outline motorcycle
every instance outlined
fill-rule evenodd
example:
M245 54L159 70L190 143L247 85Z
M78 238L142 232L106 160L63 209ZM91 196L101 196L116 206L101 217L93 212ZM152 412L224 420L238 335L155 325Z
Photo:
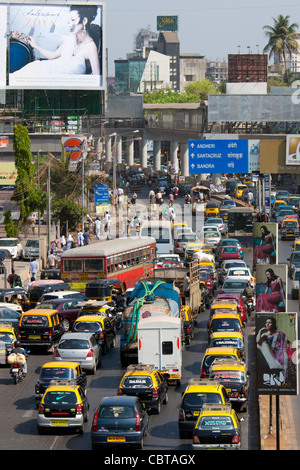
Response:
M185 203L187 204L191 204L191 197L189 194L185 196Z
M23 379L23 373L21 368L19 364L15 363L12 363L10 369L10 373L13 379L14 384L16 384Z

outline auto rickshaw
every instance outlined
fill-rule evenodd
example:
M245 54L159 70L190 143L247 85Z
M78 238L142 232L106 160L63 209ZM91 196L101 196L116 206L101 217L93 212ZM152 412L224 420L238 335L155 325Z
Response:
M204 202L210 201L210 189L205 186L198 186L200 185L196 186L191 189L192 207L192 214L195 215L197 211L197 204Z
M15 304L19 304L21 307L23 312L28 310L30 307L30 303L26 290L22 288L3 288L5 289L0 289L0 302L3 302Z
M100 279L93 281L89 282L86 286L86 295L89 299L96 300L102 300L108 302L112 302L116 298L119 293L123 294L125 290L123 284L120 280L116 278L110 279Z

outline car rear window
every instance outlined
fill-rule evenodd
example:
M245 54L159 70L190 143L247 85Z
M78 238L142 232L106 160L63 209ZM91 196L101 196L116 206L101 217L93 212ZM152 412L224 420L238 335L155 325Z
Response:
M241 348L242 346L242 342L240 339L228 338L221 338L219 339L213 339L212 343L211 344L212 347L226 347Z
M217 416L203 416L199 421L197 428L203 430L212 430L217 428L225 431L226 430L230 430L234 428L234 425L230 416L221 416L215 415Z
M211 325L211 329L214 331L240 331L241 326L239 320L234 318L232 319L227 318L223 318L221 319L213 319Z
M185 394L183 399L182 406L187 407L196 407L198 408L203 406L203 404L208 403L222 403L222 399L220 394L218 393L211 392L209 393L187 393Z
M245 380L245 374L241 371L236 371L230 370L224 371L226 370L216 371L218 370L214 371L210 374L210 378L217 379L218 379L223 382L222 383L224 386L224 383L243 383Z
M40 376L41 379L74 379L75 377L75 372L73 369L69 368L56 368L53 367L49 368L42 368Z
M73 405L77 403L77 397L75 392L71 391L47 391L44 400L44 404L47 405Z
M84 339L65 339L61 340L58 346L59 349L88 349L90 346L89 341Z
M122 386L128 388L148 388L152 386L153 384L152 380L150 376L129 376L125 377L122 383Z
M74 327L74 331L83 332L89 332L93 333L94 332L102 331L102 325L100 324L102 323L90 321L92 322L79 322L75 323Z
M104 405L100 407L99 416L99 418L108 419L117 419L115 418L122 419L135 418L135 411L134 407L130 406L120 406Z
M48 327L49 325L47 316L26 315L25 315L22 320L22 326L34 326L39 327L37 326L44 327Z

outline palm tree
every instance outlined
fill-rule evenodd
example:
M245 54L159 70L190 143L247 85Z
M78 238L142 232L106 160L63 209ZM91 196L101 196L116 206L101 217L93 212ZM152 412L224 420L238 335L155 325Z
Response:
M265 53L269 53L269 57L273 56L277 53L281 62L282 59L284 63L284 71L287 76L287 53L291 57L292 53L299 52L299 45L295 38L296 38L298 34L296 30L298 29L298 24L296 23L289 24L289 16L279 15L277 19L273 18L274 22L274 26L265 25L263 28L267 37L269 38L269 40L263 51Z

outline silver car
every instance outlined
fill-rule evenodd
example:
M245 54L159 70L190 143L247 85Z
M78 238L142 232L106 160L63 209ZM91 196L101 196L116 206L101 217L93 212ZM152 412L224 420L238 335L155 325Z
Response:
M224 222L222 218L214 217L208 217L205 222L204 227L208 227L212 225L213 226L217 226L221 235L226 235L228 231L228 228L227 223Z
M300 274L300 270L298 269L297 269L293 272L291 280L291 295L292 299L298 299L299 297L299 288Z
M39 239L28 239L26 243L25 247L23 251L23 259L26 260L36 259L39 258Z
M181 237L177 238L175 242L175 246L174 250L176 254L183 255L185 254L185 250L188 243L195 242L199 239L195 233L184 233Z
M214 249L216 248L221 241L222 238L220 233L215 231L212 231L208 230L210 231L205 231L203 234L203 242Z
M72 361L77 362L81 365L82 369L87 370L94 374L96 371L97 367L101 365L101 351L100 346L95 338L94 334L82 332L71 332L63 334L54 352L54 360L61 361Z

